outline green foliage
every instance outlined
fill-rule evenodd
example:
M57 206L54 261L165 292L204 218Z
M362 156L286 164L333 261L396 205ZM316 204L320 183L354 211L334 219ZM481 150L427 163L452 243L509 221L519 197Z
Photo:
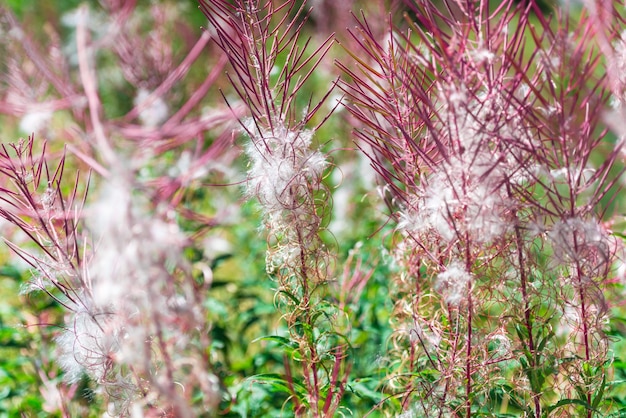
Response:
M201 350L220 383L219 417L288 417L313 407L306 379L297 370L312 361L307 356L315 347L320 376L332 376L320 383L320 405L335 392L345 378L345 389L336 416L390 416L411 410L396 379L417 393L419 388L434 386L445 373L460 374L458 366L442 367L450 358L437 359L437 350L452 350L448 341L433 349L422 341L414 342L416 334L399 340L395 315L397 296L415 291L395 288L399 273L386 249L395 246L394 225L388 220L388 210L401 204L390 198L386 207L377 200L375 186L367 181L353 149L351 127L343 114L335 114L318 131L315 140L331 156L333 165L325 172L324 187L313 196L320 204L321 248L332 250L338 259L328 269L333 275L305 296L316 296L311 310L286 311L285 306L305 306L303 291L282 286L275 272L266 270L266 251L273 238L264 239L263 218L257 203L242 203L242 186L225 183L228 176L218 170L190 180L174 194L181 208L203 217L172 216L191 239L182 256L199 289L210 289L199 297L211 327L206 332L210 344ZM553 290L559 288L559 272L550 271L551 250L539 238L527 245L534 264L528 268L528 301L524 300L519 286L506 288L469 326L490 332L499 326L516 340L507 358L498 358L500 346L496 340L480 341L483 353L499 376L477 376L475 393L467 394L471 416L548 418L556 415L626 417L626 320L623 306L614 307L607 334L611 341L611 358L599 365L572 354L565 357L557 348L569 337L555 334L559 318L554 317ZM10 264L6 255L0 264L0 417L61 417L62 411L48 409L45 390L64 390L71 416L101 416L106 405L95 399L96 384L87 378L73 386L63 382L61 369L53 363L55 328L41 326L38 321L54 324L63 323L61 307L42 292L28 298L16 296L31 274L26 267ZM119 119L132 108L135 87L116 73L114 56L105 54L94 57L101 70L99 91L105 117ZM36 1L6 0L8 6L40 39L48 19L55 19L85 2L75 0L43 5ZM218 137L205 133L196 143L162 152L157 160L145 162L137 178L148 184L176 166L184 151L207 151ZM466 318L452 315L433 289L419 281L424 297L433 299L420 308L459 342L465 339ZM171 22L174 50L185 50L189 41L184 35L197 34L206 21L192 0L183 3L185 31L177 32L178 22ZM295 107L302 110L318 99L333 81L329 71L316 70L295 99ZM196 81L202 80L217 58L212 49L191 72L189 79L174 89L171 106L178 109ZM580 371L575 380L575 393L563 398L552 388L570 366ZM224 96L234 95L228 79L221 77L206 98L207 107L221 105ZM623 206L622 198L611 193L603 198L600 210ZM361 287L346 284L357 270L371 274ZM412 274L421 278L434 273L419 259ZM236 158L229 167L242 180L246 161ZM212 253L210 239L224 240L228 247ZM463 409L465 399L447 399L447 406ZM342 355L347 359L336 377L331 373ZM305 34L316 36L314 19L304 27ZM214 225L207 221L225 211L230 213ZM66 43L74 38L70 30L60 29ZM545 185L538 185L532 193L545 197ZM490 278L477 277L478 286L488 287ZM541 415L537 416L533 396L540 398ZM320 112L309 124L319 124L326 113ZM591 158L600 162L607 150L602 149ZM240 149L244 140L236 137L231 147ZM90 0L89 7L99 10L101 2ZM533 313L525 318L524 304L532 307ZM346 188L350 196L345 202L339 192ZM399 376L388 377L395 368L404 370ZM193 401L203 404L203 394L198 392ZM148 2L139 2L142 13L149 7ZM548 1L541 1L539 6L549 11ZM287 58L283 55L276 64L282 66ZM624 293L623 285L615 285L616 291ZM566 89L572 80L560 80ZM61 114L62 124L72 116ZM570 191L564 186L559 186L565 196ZM508 270L505 261L496 267ZM609 174L620 174L621 166ZM517 281L503 275L503 281ZM506 318L496 325L494 318ZM332 225L339 217L341 225ZM507 251L516 251L512 243ZM142 33L149 34L149 24Z

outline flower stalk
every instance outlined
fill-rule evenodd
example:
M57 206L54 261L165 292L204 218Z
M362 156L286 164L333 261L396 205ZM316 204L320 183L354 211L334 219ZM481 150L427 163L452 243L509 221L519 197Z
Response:
M203 0L199 2L210 23L209 31L213 33L215 41L228 57L234 72L234 77L228 74L233 86L250 111L250 119L241 124L250 141L246 148L250 164L247 194L257 199L263 212L268 242L266 261L267 273L276 278L279 285L278 292L291 340L298 355L291 358L300 364L303 383L306 388L306 399L297 399L300 395L294 391L294 413L298 416L309 414L314 417L333 416L345 389L346 378L338 379L338 372L347 373L347 360L344 347L331 336L338 331L327 317L338 313L318 308L324 299L324 290L332 277L333 257L320 236L323 226L324 206L329 193L322 182L328 163L324 154L313 148L313 137L319 126L308 128L330 91L320 98L318 104L301 110L297 108L298 93L330 49L332 37L328 38L311 53L307 52L309 41L299 42L300 34L310 12L305 10L306 2L285 1L278 4L256 0L238 0L233 3L221 0ZM293 391L295 376L290 374L289 384Z

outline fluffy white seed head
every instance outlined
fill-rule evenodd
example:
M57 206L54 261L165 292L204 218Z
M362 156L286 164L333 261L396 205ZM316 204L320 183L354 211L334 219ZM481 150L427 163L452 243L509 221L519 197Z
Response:
M548 233L553 248L555 261L562 266L570 266L576 263L579 273L590 279L598 275L602 275L612 258L611 250L614 246L604 228L594 219L571 218L557 221Z
M307 194L311 183L318 182L327 166L327 162L322 152L310 150L313 131L294 131L280 125L275 128L273 133L267 131L259 132L251 122L247 131L255 133L246 151L251 163L249 173L248 194L257 197L268 219L277 223L276 227L280 227L280 212L284 210L293 210L297 208L301 197Z
M143 126L148 127L156 127L162 124L166 120L169 115L169 108L164 100L160 97L153 98L149 105L144 108L140 111L139 118ZM147 89L140 88L134 100L134 106L142 105L149 97L151 93Z
M33 132L37 133L43 131L49 124L53 114L50 110L32 110L23 115L20 121L19 126L20 131L29 134Z
M99 317L85 310L78 310L72 314L66 330L59 335L56 340L60 353L58 361L65 372L64 378L69 382L77 382L85 373L91 376L98 382L102 381L111 367L112 354L118 349L116 336L110 332L109 326L105 320L107 318L103 315Z
M467 297L470 289L472 278L471 273L466 270L462 262L455 260L450 263L443 272L439 273L437 276L435 288L441 293L444 298L445 302L453 306L459 306L462 301Z

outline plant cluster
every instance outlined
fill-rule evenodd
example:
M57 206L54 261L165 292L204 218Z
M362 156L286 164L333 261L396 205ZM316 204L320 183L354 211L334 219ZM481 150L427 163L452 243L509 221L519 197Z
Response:
M0 152L0 226L8 248L1 274L20 286L28 307L0 311L1 336L14 348L8 357L29 361L0 363L0 374L17 376L8 392L0 392L0 411L8 416L18 411L36 416L288 416L511 417L621 416L626 410L622 307L626 254L621 213L626 131L626 3L592 0L550 7L537 1L409 0L392 2L264 0L199 0L200 13L182 4L103 1L64 11L61 28L44 25L45 39L31 29L19 7L0 8L0 47L6 60L0 73L0 112L11 136L21 129L29 138L3 142ZM24 331L6 326L5 316L24 325ZM201 31L184 20L200 15Z

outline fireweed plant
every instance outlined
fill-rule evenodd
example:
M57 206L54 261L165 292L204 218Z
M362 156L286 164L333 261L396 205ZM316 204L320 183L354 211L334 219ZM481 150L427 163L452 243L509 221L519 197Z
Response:
M607 335L610 307L607 295L615 292L616 266L623 256L622 241L611 233L609 208L620 190L617 181L623 170L623 76L616 68L622 67L624 4L590 2L573 25L566 10L545 17L534 3L502 2L492 9L484 2L448 2L443 7L421 0L409 3L404 29L392 26L386 39L375 36L365 15L352 33L362 48L348 51L352 58L351 65L339 64L348 78L343 88L349 98L349 110L357 121L356 140L379 174L398 230L392 251L401 270L390 285L395 300L393 349L389 357L389 389L400 396L408 416L451 416L496 415L513 409L524 416L605 416L613 407L606 395L612 386L610 341ZM622 130L617 137L606 128L612 124Z
M330 49L332 37L328 38L310 54L307 50L308 41L299 42L299 34L308 17L303 14L305 3L299 9L295 1L275 5L269 2L239 0L234 2L218 0L199 2L209 21L209 31L215 32L215 41L227 55L237 80L230 78L240 98L247 103L251 117L242 121L242 129L250 140L245 150L250 162L247 195L258 199L263 214L268 243L266 262L267 273L277 281L276 304L283 313L289 332L285 345L286 384L292 394L293 410L296 415L334 416L342 397L350 367L346 360L346 342L340 326L342 322L337 306L325 302L325 289L332 278L335 263L328 248L320 237L329 194L322 180L329 163L325 154L313 148L313 137L318 127L306 128L324 103L324 97L314 106L298 109L298 92ZM263 381L268 376L256 376L255 380ZM293 371L292 361L299 366Z
M30 279L22 286L28 298L47 297L52 305L41 309L28 332L40 332L57 349L41 352L33 366L42 387L40 408L17 405L18 412L35 416L229 416L570 417L622 416L626 410L625 369L619 348L625 253L620 220L626 132L626 4L622 1L584 1L543 13L535 1L464 1L344 2L358 11L349 30L328 22L346 22L347 12L339 2L280 0L199 0L205 28L198 36L178 18L191 11L166 3L103 1L96 9L85 6L63 16L64 35L49 25L42 41L11 10L0 8L2 62L0 102L3 123L34 135L0 146L0 213L4 240ZM260 209L265 260L254 279L274 294L270 315L246 320L247 324L269 321L265 328L246 326L236 342L256 348L254 358L232 359L219 312L226 310L226 327L267 308L220 304L215 295L239 282L214 280L219 240L206 238L219 228L234 230L245 250L254 246L229 217L242 206L237 187L215 186L238 182L235 137L240 134L247 167L244 195ZM348 222L336 210L346 189L359 201L381 197L357 223L379 223L371 230L356 228L331 235L331 215ZM375 170L379 188L363 191L335 180L342 167L356 167L362 158ZM383 334L387 343L370 351L362 349ZM366 366L358 353L379 351ZM9 411L3 400L17 395L0 391L1 412ZM356 148L350 156L346 138L351 129ZM327 125L349 127L329 133ZM324 10L338 12L326 21Z
M227 150L232 136L228 124L237 108L202 109L200 105L227 60L219 54L213 68L189 91L175 85L188 74L209 43L208 33L188 40L185 53L174 52L174 42L182 42L170 28L177 9L168 3L140 9L134 2L103 2L101 13L91 13L86 5L64 16L63 22L72 31L71 42L65 46L50 26L50 43L40 46L11 11L0 7L4 57L0 108L4 114L21 117L20 127L64 138L46 143L33 137L10 144L3 144L0 150L0 216L14 226L2 230L7 244L29 269L32 278L22 289L28 295L44 292L59 306L64 316L56 324L49 319L34 326L57 325L55 360L62 368L65 385L58 384L57 371L41 361L36 367L47 388L44 411L69 416L88 416L87 411L69 400L83 398L85 376L95 382L90 397L103 400L103 411L112 416L161 416L194 417L216 407L221 399L219 381L212 370L208 319L202 296L210 287L211 271L207 266L199 279L196 269L183 255L218 219L203 215L187 197L199 177L206 177L211 165L229 162ZM103 109L106 98L100 83L110 77L133 99L116 109ZM185 223L195 225L192 234L180 226ZM142 28L147 22L157 28L147 33ZM63 174L71 170L76 173L69 182ZM55 115L61 123L61 130L53 125ZM75 158L69 164L66 150ZM179 109L171 109L171 103L179 103Z

